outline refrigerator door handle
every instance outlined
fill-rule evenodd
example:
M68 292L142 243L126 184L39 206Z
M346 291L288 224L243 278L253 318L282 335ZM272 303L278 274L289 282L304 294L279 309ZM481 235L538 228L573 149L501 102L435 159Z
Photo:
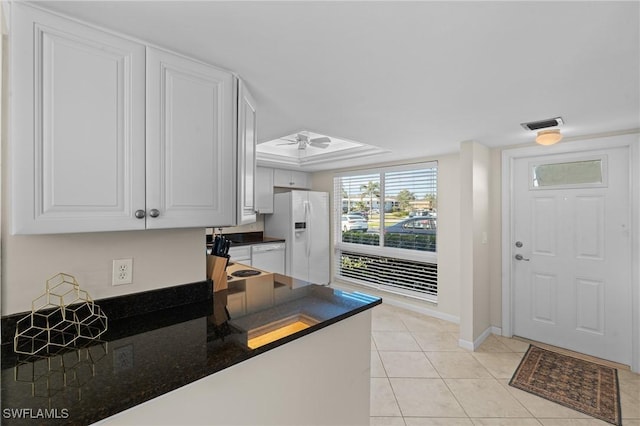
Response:
M307 223L307 228L305 233L306 235L305 241L306 249L306 254L307 258L309 258L311 250L311 240L310 242L311 227L312 225L309 219L310 217L310 204L308 201L304 201L304 207L305 223Z

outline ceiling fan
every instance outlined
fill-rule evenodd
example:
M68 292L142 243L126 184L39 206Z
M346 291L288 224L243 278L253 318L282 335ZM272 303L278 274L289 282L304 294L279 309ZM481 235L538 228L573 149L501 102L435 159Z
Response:
M307 148L307 146L311 146L323 149L327 148L329 143L332 142L330 138L325 136L321 137L313 138L309 138L309 136L302 133L295 134L295 140L288 137L280 138L282 140L289 141L286 143L282 143L277 145L291 145L298 144L298 149L303 150Z

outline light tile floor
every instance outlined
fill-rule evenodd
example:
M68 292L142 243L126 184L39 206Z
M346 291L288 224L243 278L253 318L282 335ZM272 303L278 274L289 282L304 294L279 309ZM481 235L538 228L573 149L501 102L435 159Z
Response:
M508 382L528 347L527 343L499 336L491 335L475 353L458 347L458 325L386 304L382 304L373 310L371 356L371 401L370 424L374 426L473 426L592 426L609 424L509 386ZM640 426L640 376L627 370L619 370L623 426Z

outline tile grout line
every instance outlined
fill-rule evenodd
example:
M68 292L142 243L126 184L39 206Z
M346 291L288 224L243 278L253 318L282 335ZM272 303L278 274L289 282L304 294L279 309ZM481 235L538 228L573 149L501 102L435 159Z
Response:
M492 346L492 349L499 349L503 348L506 350L470 351L461 351L434 350L426 351L419 343L414 333L419 333L421 330L411 330L400 316L403 312L397 312L399 318L391 318L399 321L404 327L403 332L408 332L412 339L419 349L418 351L414 350L400 349L379 350L374 338L373 339L377 354L382 366L385 376L394 396L394 399L399 410L402 421L406 426L408 418L419 418L423 416L405 416L400 406L396 390L392 384L387 367L382 360L381 352L421 352L435 372L438 377L397 377L397 379L439 379L444 383L447 390L458 404L468 419L473 425L477 425L449 386L442 374L435 366L427 354L429 352L443 354L452 352L465 353L471 353L472 359L476 362L488 373L489 377L479 378L470 377L465 379L471 380L480 379L491 379L498 383L523 410L528 416L517 417L523 419L529 419L538 425L544 426L546 423L541 420L546 418L538 418L529 410L525 404L509 392L508 386L502 382L509 378L498 377L477 358L480 353L489 355L511 353L516 354L521 358L525 353L505 343L500 339L497 341L502 344L497 348ZM503 421L507 421L516 417L481 417L488 419L499 419ZM381 331L399 332L401 330L374 330ZM372 417L390 417L397 418L397 416L369 416ZM571 420L573 419L558 418L565 420ZM416 317L421 320L422 315ZM451 334L455 337L455 333L449 332ZM632 421L636 418L628 418ZM441 334L446 333L444 329ZM454 380L456 378L448 378Z
M404 420L404 414L400 405L394 388L391 382L389 377L386 377L387 380L394 396L394 399L398 408L400 413L400 417L402 418L404 423L406 424L406 422ZM386 370L385 373L386 375Z

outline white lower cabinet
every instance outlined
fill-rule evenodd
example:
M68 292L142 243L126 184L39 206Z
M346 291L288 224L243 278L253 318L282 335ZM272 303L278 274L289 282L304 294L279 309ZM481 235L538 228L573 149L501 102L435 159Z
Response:
M11 120L9 137L12 234L35 234L191 227L230 226L237 222L236 182L237 178L237 86L232 73L189 58L120 37L26 4L15 2L11 6L10 51ZM245 151L250 155L255 126L254 112L244 116ZM253 158L243 162L246 176L253 180ZM252 182L247 181L244 199L253 199Z
M228 253L230 257L230 262L235 262L243 264L247 266L251 266L252 262L251 255L251 245L244 245L246 246L232 247L230 248Z

